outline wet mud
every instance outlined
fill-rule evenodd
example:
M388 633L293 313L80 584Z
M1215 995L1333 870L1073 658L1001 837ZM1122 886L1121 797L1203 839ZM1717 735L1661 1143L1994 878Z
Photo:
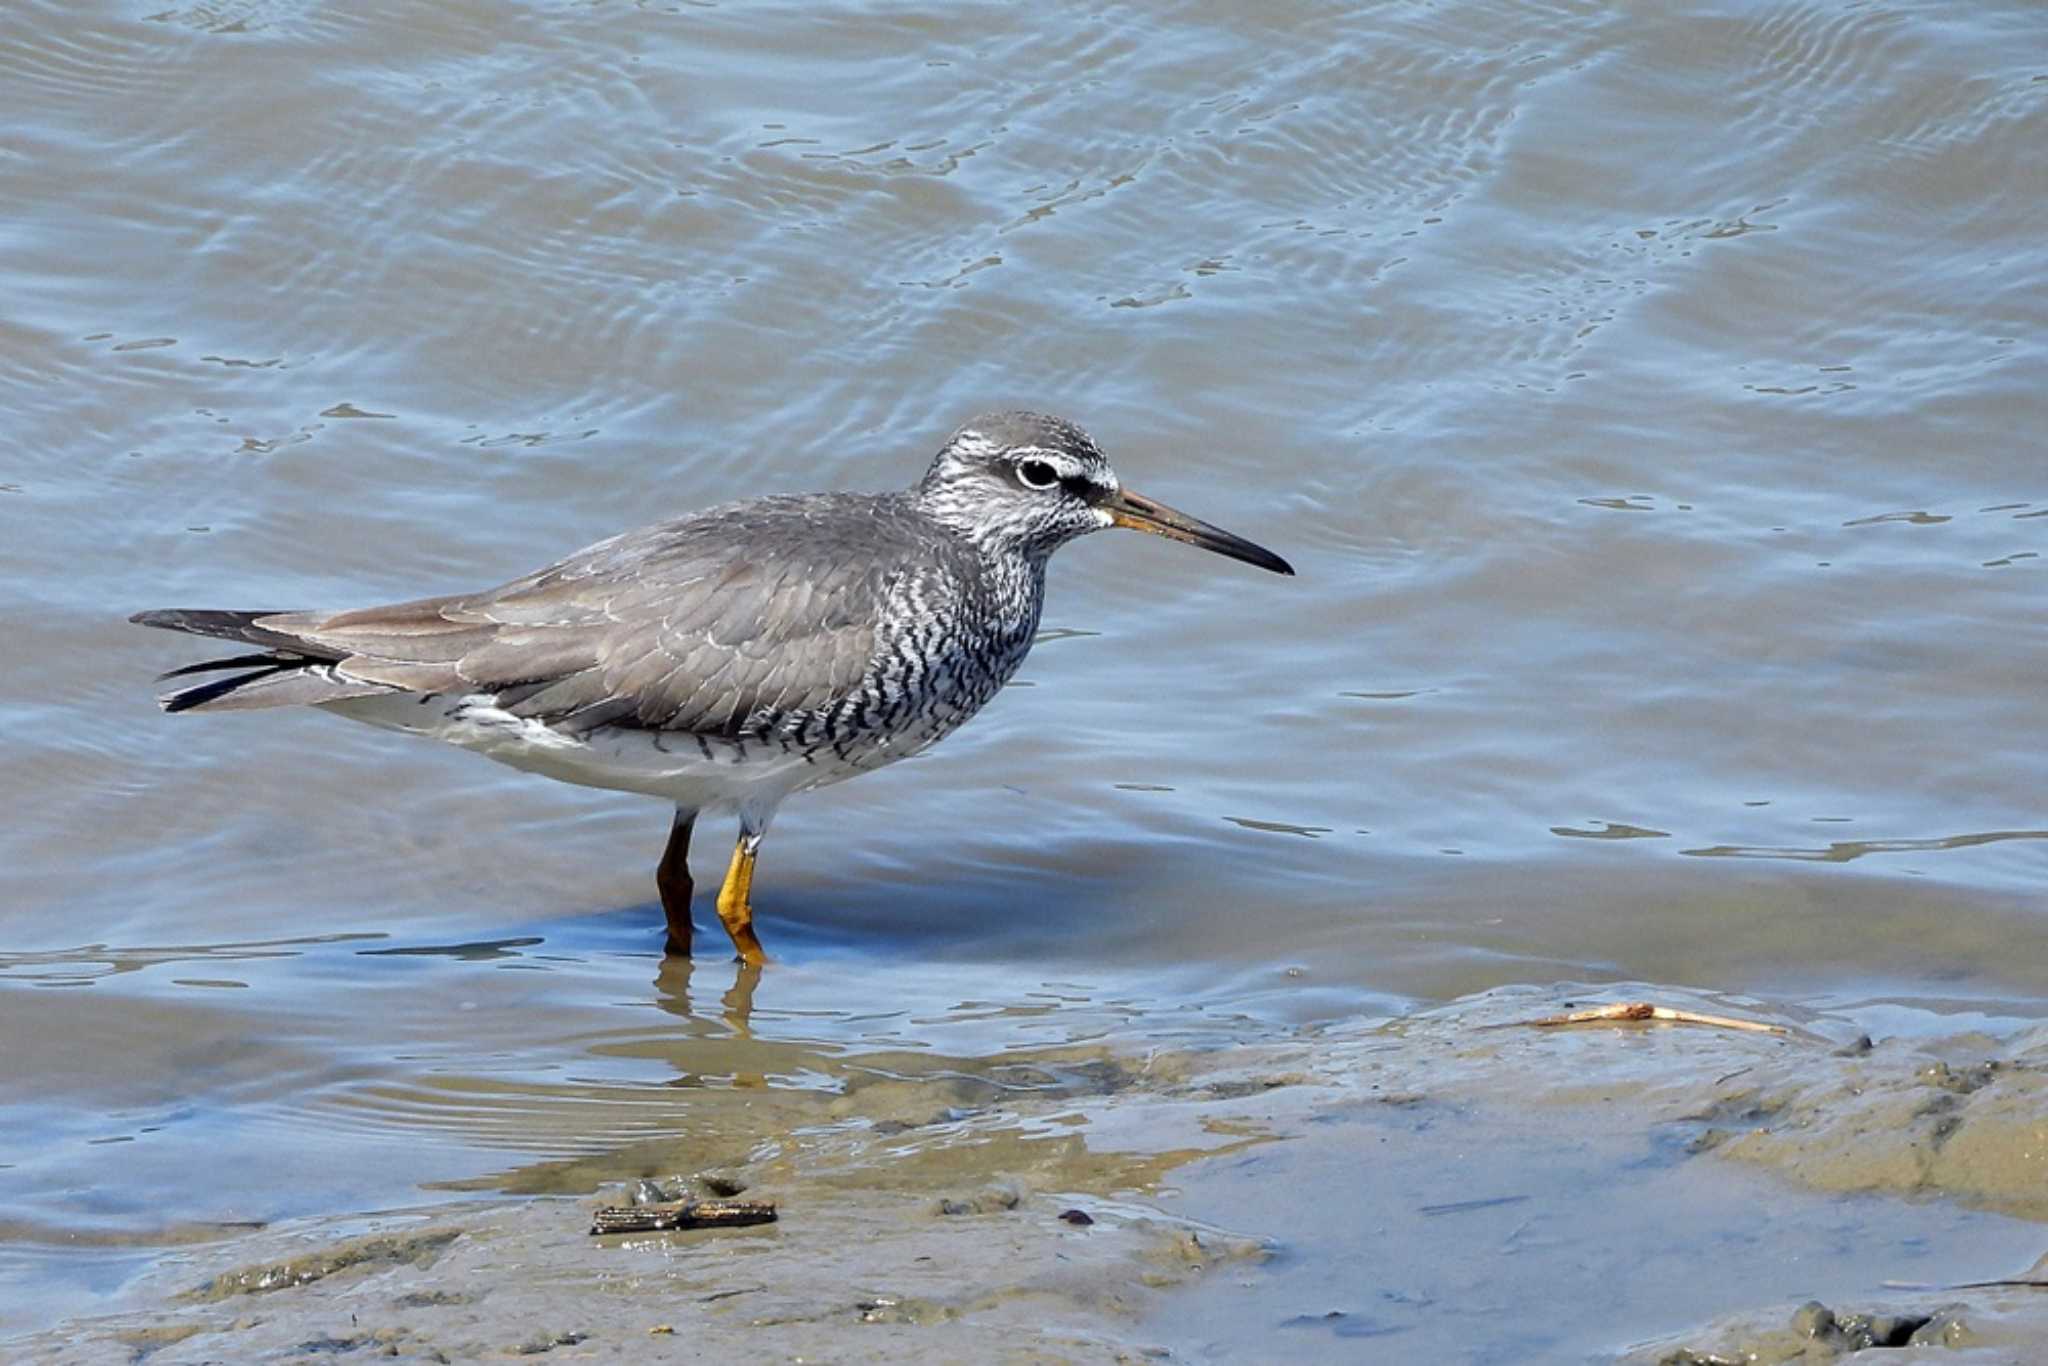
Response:
M1662 1363L1822 1361L1893 1346L1998 1361L2048 1332L2048 1292L1981 1281L2020 1278L2048 1242L2040 1169L2048 1132L2048 1029L1868 1040L1827 1019L1780 1017L1763 1004L1629 989L1501 989L1407 1018L1348 1021L1242 1047L1121 1054L1111 1046L1049 1048L1003 1059L1004 1076L870 1074L833 1098L763 1087L730 1108L719 1145L665 1139L527 1168L435 1206L263 1229L168 1255L106 1312L15 1342L12 1355L34 1361L290 1361L352 1354L424 1362L559 1353L563 1359L1219 1360L1261 1350L1370 1361L1379 1350L1474 1361L1501 1350ZM589 1236L592 1211L680 1191L774 1202L779 1221L758 1226ZM1783 1025L1780 1036L1653 1022L1537 1030L1526 1022L1624 994ZM1585 1276L1608 1287L1601 1309L1587 1308Z
M1849 1358L1879 1366L1891 1360L2006 1366L2040 1361L2048 1338L2048 1311L2042 1306L2048 1258L2020 1278L2037 1284L1980 1286L1945 1292L1909 1292L1865 1297L1863 1309L1836 1308L1812 1300L1787 1313L1778 1308L1742 1313L1628 1354L1624 1366L1785 1366L1789 1363L1831 1363ZM1897 1358L1884 1356L1884 1349L1901 1350Z

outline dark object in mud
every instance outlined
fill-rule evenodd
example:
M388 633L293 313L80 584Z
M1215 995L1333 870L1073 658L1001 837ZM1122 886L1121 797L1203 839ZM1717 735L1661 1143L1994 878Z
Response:
M1817 1301L1808 1301L1793 1312L1784 1334L1766 1334L1763 1340L1712 1350L1681 1348L1658 1358L1658 1366L1730 1366L1753 1361L1831 1361L1877 1349L1910 1349L1920 1347L1954 1346L1969 1339L1961 1305L1952 1305L1929 1313L1838 1312Z
M1794 1313L1790 1326L1794 1333L1844 1351L1854 1352L1874 1348L1896 1348L1908 1346L1916 1333L1934 1319L1934 1315L1837 1313L1818 1301L1809 1301Z
M1463 1213L1525 1202L1533 1197L1525 1194L1516 1194L1426 1205L1418 1207L1417 1213L1424 1216L1437 1216Z
M998 1182L972 1196L940 1199L935 1212L942 1216L959 1216L997 1214L1014 1211L1022 1201L1023 1193L1016 1185Z
M1062 1221L1075 1226L1090 1226L1096 1221L1088 1213L1077 1208L1071 1208L1060 1213L1057 1218Z
M601 1207L595 1212L590 1230L591 1235L720 1227L742 1227L778 1221L776 1207L771 1201L720 1200L689 1200L668 1204L648 1204Z

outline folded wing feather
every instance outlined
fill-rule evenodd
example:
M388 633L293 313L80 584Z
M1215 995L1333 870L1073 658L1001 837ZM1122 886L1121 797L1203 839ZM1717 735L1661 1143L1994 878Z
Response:
M235 614L235 627L207 630L272 648L284 666L191 704L219 708L324 702L391 691L493 695L506 710L575 732L601 724L624 724L709 735L735 736L762 707L780 711L829 707L864 673L874 653L877 625L898 576L915 568L915 537L889 537L886 517L843 528L772 500L741 510L652 527L600 543L540 572L482 593L439 597L336 613ZM151 624L194 630L190 621L151 620ZM763 539L776 548L772 556L750 553ZM805 521L802 535L788 536L790 517Z

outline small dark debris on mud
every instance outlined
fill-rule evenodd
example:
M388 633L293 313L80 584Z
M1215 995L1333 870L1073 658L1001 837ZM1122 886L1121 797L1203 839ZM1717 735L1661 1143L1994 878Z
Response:
M586 1340L587 1334L569 1331L550 1334L542 1333L527 1339L510 1350L515 1355L538 1355L546 1353L560 1346L574 1346Z
M1022 1191L1013 1185L998 1182L971 1196L942 1198L935 1209L940 1216L958 1216L1002 1213L1015 1210L1022 1200Z
M1758 1363L1826 1362L1875 1349L1967 1346L1972 1337L1961 1306L1953 1305L1926 1312L1838 1312L1817 1301L1808 1301L1793 1312L1784 1330L1760 1334L1753 1340L1711 1350L1683 1347L1658 1358L1658 1366L1751 1366Z
M722 1227L740 1227L776 1222L779 1216L773 1202L736 1200L687 1200L675 1203L600 1207L594 1214L589 1232L593 1235Z

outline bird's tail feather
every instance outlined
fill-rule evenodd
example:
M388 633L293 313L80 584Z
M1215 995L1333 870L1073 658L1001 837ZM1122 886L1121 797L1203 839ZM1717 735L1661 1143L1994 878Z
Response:
M275 678L293 667L280 662L252 671L182 687L160 695L158 699L159 704L168 714L203 708L230 709L236 694ZM176 671L180 673L198 670L209 666L191 666L189 670Z
M161 609L136 613L129 619L137 624L256 645L261 651L193 663L158 676L161 681L207 673L234 671L232 675L178 687L157 699L166 712L250 709L331 702L393 691L390 687L344 676L335 665L335 656L322 657L318 648L292 635L263 627L259 621L286 614L272 612L193 609Z
M135 613L129 619L132 623L163 629L263 646L267 648L304 651L304 644L291 635L265 629L256 623L267 618L289 615L283 612L198 609L156 609Z
M177 689L158 698L165 712L246 710L295 705L314 705L394 692L389 686L347 678L331 663L306 659L279 658L267 666ZM241 667L236 661L222 661L224 667Z
M161 673L156 677L159 682L196 674L234 669L269 668L282 662L278 654L274 652L248 654L197 662Z

